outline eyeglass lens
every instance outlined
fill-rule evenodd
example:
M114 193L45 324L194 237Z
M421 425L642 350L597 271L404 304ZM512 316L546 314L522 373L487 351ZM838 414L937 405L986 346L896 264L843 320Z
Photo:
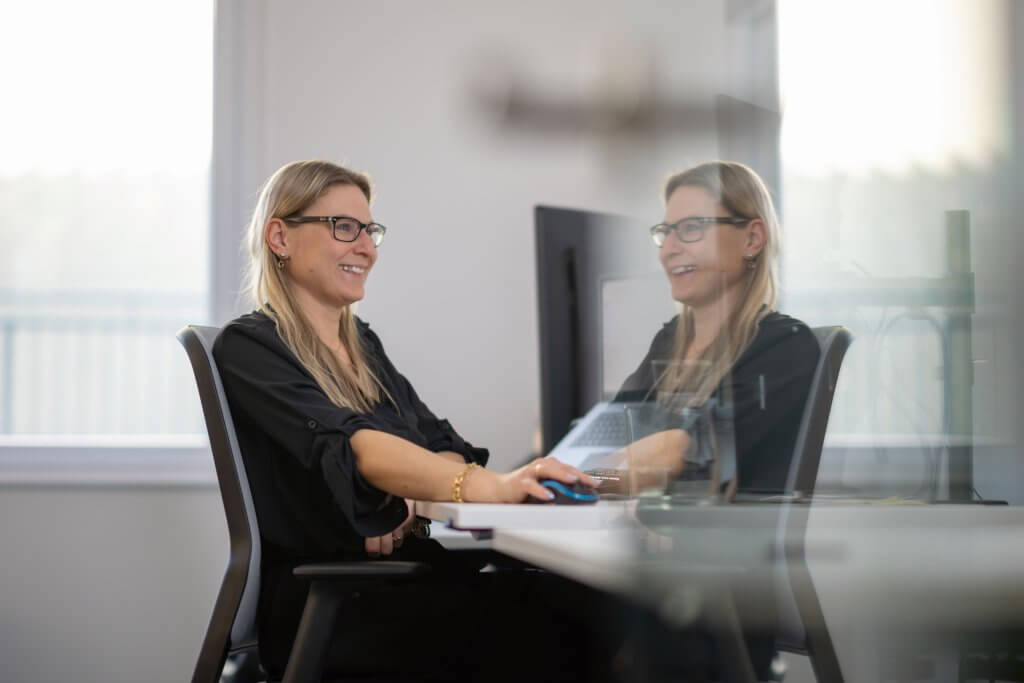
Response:
M674 224L661 224L655 227L652 231L652 236L656 245L660 247L666 240L670 232L674 231L678 239L684 242L690 243L700 241L703 237L704 233L711 225L695 219L683 220Z
M342 218L335 221L334 228L335 237L340 241L350 242L356 240L362 227L361 223L353 219L347 218ZM375 223L370 223L365 226L366 231L375 245L379 245L383 238L384 232L381 226Z

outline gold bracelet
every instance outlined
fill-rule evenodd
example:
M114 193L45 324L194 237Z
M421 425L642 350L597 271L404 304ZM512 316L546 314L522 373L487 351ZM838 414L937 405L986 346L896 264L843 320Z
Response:
M462 492L464 481L469 472L474 469L481 467L476 463L470 463L458 474L454 478L452 486L452 500L457 503L461 503L465 502L463 498Z

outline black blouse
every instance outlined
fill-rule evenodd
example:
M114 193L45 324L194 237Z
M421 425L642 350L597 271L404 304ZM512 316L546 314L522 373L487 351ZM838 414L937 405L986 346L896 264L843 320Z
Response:
M272 550L298 560L364 556L364 538L386 534L405 520L408 511L404 500L375 488L359 474L349 438L360 428L391 433L434 452L455 451L471 462L486 464L489 451L471 446L456 433L447 420L437 418L389 360L377 335L358 317L357 326L369 364L396 404L384 399L367 415L334 405L278 335L274 321L259 311L232 320L220 333L213 350L227 396L252 490L261 534Z
M728 387L719 387L716 396L731 396L732 428L734 440L738 490L780 492L784 490L795 443L814 372L820 355L820 347L809 327L801 321L773 311L764 317L754 338L727 377ZM671 362L678 320L678 315L662 327L655 337L647 354L636 371L626 381L615 400L636 401L651 400L652 388L665 362Z

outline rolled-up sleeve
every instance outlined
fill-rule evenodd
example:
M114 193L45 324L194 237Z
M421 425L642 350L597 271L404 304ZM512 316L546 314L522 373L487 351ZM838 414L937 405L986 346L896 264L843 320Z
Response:
M428 448L434 452L451 451L460 454L467 463L475 463L482 466L486 464L489 458L489 451L484 448L476 447L462 438L454 429L448 420L435 418L428 408L425 415L418 413L420 418L420 426L425 434L431 435Z
M377 429L373 418L333 404L295 357L276 339L268 338L265 330L234 324L225 328L215 344L214 354L236 423L242 414L249 424L258 425L261 435L273 443L273 451L305 470L311 478L321 477L338 509L360 535L370 536L386 533L402 522L406 514L405 502L372 486L358 471L350 439L359 429Z

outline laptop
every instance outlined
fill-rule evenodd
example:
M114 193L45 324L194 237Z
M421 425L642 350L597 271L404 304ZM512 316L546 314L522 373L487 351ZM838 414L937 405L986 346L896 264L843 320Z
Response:
M643 391L633 391L623 385L646 355L654 334L677 313L676 304L666 295L663 275L604 279L601 283L600 376L598 386L604 398L571 426L569 431L547 454L599 478L601 493L630 494L628 477L629 454L626 448L629 444L653 433L681 425L684 413L678 407L687 404L684 397L677 395L665 402L676 407L667 410L657 396L639 396ZM687 454L688 466L679 480L665 483L665 489L692 489L706 492L710 476L711 451L706 428L692 429L693 442ZM666 371L681 361L653 361L650 366L651 377L638 378L641 387L654 386ZM724 443L727 453L725 471L734 470L733 446L730 432ZM629 400L623 400L618 394L624 389ZM709 424L710 413L701 423ZM706 361L684 361L704 365ZM732 432L730 419L727 431Z
M555 446L549 455L565 463L583 470L594 469L625 469L627 465L620 452L630 441L630 431L629 417L626 412L627 407L634 404L604 401L595 405L584 417L577 421L567 434Z
M586 472L600 481L599 493L632 495L628 473L630 465L629 444L657 432L675 427L684 427L692 438L686 455L687 464L682 473L671 481L665 480L662 488L674 497L704 499L715 492L711 490L712 466L718 461L719 481L728 483L735 475L735 440L731 406L722 405L713 399L698 407L682 409L666 408L657 401L605 401L597 404L575 424L549 455ZM655 492L648 485L647 492Z

